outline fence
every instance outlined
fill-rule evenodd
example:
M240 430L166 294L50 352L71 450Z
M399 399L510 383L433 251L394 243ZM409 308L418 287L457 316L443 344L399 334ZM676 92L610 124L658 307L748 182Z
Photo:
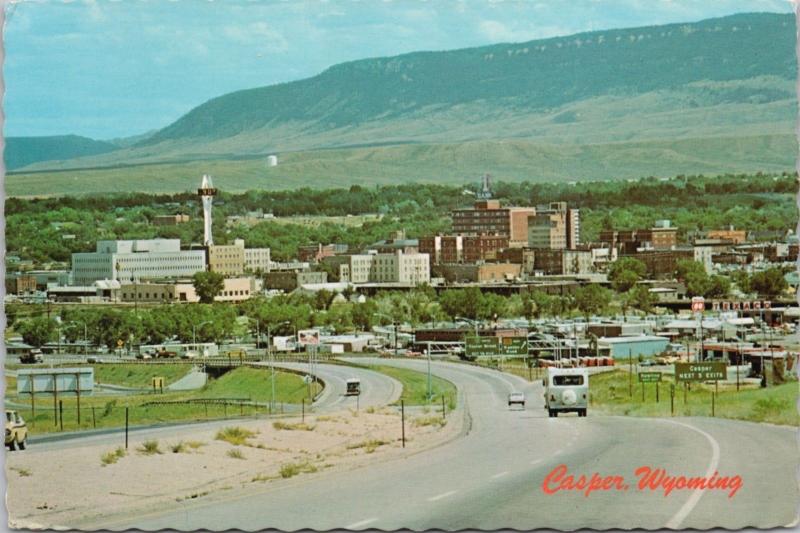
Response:
M38 405L43 400L38 400L34 408L18 406L11 407L19 413L27 423L31 436L56 432L80 431L95 429L125 428L126 422L130 426L144 426L165 423L172 423L219 420L235 417L251 417L300 411L300 405L278 402L273 406L266 402L257 402L247 398L196 398L181 400L153 400L134 405L124 405L115 400L111 400L102 405L77 405L72 397L66 401L58 399L55 405L51 401L49 406Z

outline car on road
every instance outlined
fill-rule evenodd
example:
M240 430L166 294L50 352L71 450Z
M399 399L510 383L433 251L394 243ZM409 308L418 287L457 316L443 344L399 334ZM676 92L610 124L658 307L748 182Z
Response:
M346 381L346 389L345 396L359 396L361 391L360 390L360 386L361 384L359 379L355 378L351 378Z
M24 450L26 447L28 431L26 423L16 410L6 410L5 441L5 445L11 450Z
M138 359L143 360L152 359L152 355L150 353L146 352L140 352L135 355L135 358Z
M102 363L103 362L101 358L96 356L91 356L87 357L87 363L92 364Z
M182 359L194 359L199 357L200 356L199 352L192 350L187 350L179 357Z
M509 408L515 405L520 405L524 410L525 406L525 395L521 392L513 392L508 395L508 406Z
M587 413L589 384L588 370L584 368L560 368L548 367L546 375L543 379L545 404L549 417L557 417L559 413L568 412L576 412L580 416L585 417Z

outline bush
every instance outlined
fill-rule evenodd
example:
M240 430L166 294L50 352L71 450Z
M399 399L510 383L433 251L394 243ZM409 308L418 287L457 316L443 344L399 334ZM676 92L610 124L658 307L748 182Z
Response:
M288 463L281 466L280 470L280 474L282 478L290 478L301 473L313 473L317 471L317 467L307 462L302 463Z
M106 453L101 456L101 462L103 466L116 463L120 458L124 457L127 453L125 449L119 446L117 449Z
M379 447L385 445L390 444L390 441L375 439L371 439L365 441L347 446L347 449L355 449L364 448L365 453L372 453Z
M245 459L245 458L242 453L239 449L231 449L227 451L227 456L231 458L238 459Z
M181 441L179 441L179 442L175 444L169 445L169 447L172 453L185 453L187 450L187 445Z
M148 440L143 442L141 446L137 449L141 454L146 455L162 454L163 452L160 450L158 440Z
M446 425L446 420L440 416L436 415L431 416L427 416L415 418L413 421L413 425L416 427L420 427L433 426L437 425L440 427Z
M281 421L276 421L273 423L273 427L278 430L296 430L313 431L315 428L315 426L304 423L289 423Z
M217 432L215 439L225 441L233 445L246 445L248 439L255 437L256 433L247 429L240 427L227 427Z

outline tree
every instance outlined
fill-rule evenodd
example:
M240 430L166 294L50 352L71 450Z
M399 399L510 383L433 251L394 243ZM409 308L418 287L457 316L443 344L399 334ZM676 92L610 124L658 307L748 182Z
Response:
M209 271L205 272L198 272L193 275L193 284L201 303L213 303L215 297L221 292L224 287L224 275L214 272Z
M595 314L599 314L607 308L611 300L611 296L608 290L597 284L591 284L584 287L581 287L576 290L574 296L576 305L578 309L588 321L590 315Z
M751 276L750 283L752 290L761 295L772 297L776 296L786 291L788 287L788 283L784 277L784 272L782 268L774 267L766 270L755 273Z
M55 320L42 316L20 323L17 329L26 343L36 347L39 347L54 339L57 325Z
M630 290L624 297L628 306L646 313L650 312L656 300L654 296L646 286L638 285Z
M612 263L609 269L608 278L611 282L614 290L620 293L629 291L632 288L646 275L646 265L640 260L630 257L624 257Z
M684 283L686 287L688 296L704 296L709 290L710 281L704 267L701 263L691 260L680 260L677 262L676 277Z

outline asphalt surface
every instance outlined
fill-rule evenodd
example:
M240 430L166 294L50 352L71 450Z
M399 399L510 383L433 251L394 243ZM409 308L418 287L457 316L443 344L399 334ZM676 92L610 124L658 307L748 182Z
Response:
M315 369L317 374L326 384L324 391L311 406L312 412L324 412L337 411L349 408L355 409L357 400L360 408L383 405L393 402L402 394L402 385L392 378L370 370L327 364L318 364ZM23 453L34 453L66 448L105 444L116 446L124 444L124 428L114 428L61 434L48 434L30 437L28 450ZM209 429L213 430L228 426L235 417L222 420L139 426L129 428L129 439L154 438L179 438L202 429ZM362 395L358 400L351 396L345 396L346 382L348 378L358 378L361 382ZM306 372L309 365L302 363L276 363L275 368L286 368ZM286 413L299 412L300 406L284 405ZM265 387L269 387L268 370L265 370ZM268 366L267 362L256 366Z
M468 434L445 445L398 460L373 464L353 471L321 473L275 484L256 495L222 496L175 509L103 524L84 524L81 528L210 530L278 528L282 530L317 529L441 529L446 530L516 528L646 528L773 527L791 524L796 516L798 459L795 429L707 418L652 419L596 416L581 418L571 414L549 419L544 412L541 383L530 384L518 378L486 369L451 363L432 363L433 373L457 384L462 404L469 415ZM636 468L665 468L670 475L701 476L741 476L743 485L731 499L728 490L676 490L665 497L663 490L637 490ZM628 489L591 492L562 491L546 495L542 487L547 475L562 463L574 475L622 476ZM510 391L524 391L528 400L525 410L509 410L505 399ZM426 361L383 360L379 363L426 371Z

